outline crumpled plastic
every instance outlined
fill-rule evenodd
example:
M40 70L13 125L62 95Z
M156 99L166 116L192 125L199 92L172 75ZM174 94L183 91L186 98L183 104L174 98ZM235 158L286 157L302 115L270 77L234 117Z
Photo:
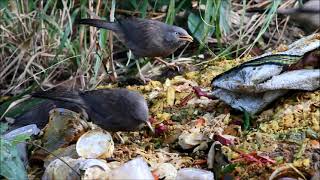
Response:
M29 124L31 125L24 126L10 131L3 135L3 138L10 141L22 135L27 136L38 135L40 131L36 124ZM24 164L26 167L28 163L27 147L27 144L23 142L16 144L16 149L18 153L20 158ZM12 153L14 153L13 151Z
M252 115L262 111L264 108L278 98L286 94L290 90L303 90L312 91L318 89L320 86L320 69L303 69L288 71L286 71L285 67L296 62L309 52L320 48L320 34L318 33L306 37L295 42L288 46L288 50L275 53L269 52L264 54L238 66L229 70L222 74L216 77L212 81L212 95L218 98L236 109L247 112Z
M139 180L153 180L154 178L151 173L150 169L146 162L144 161L142 157L139 157L127 162L120 167L112 171L110 175L111 178L109 179L116 180L128 180L132 179Z

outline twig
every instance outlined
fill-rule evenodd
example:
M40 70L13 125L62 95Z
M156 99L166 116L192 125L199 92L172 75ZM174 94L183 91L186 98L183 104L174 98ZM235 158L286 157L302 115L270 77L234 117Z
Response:
M246 0L243 1L243 6L242 11L243 9L241 16L240 22L240 26L239 31L240 29L239 36L239 40L237 44L236 51L237 49L236 53L236 57L238 57L238 50L240 47L240 43L242 40L244 36L243 35L243 28L244 30L243 25L245 16L246 6Z
M288 16L285 21L284 27L283 28L280 34L280 36L277 42L276 43L275 47L276 45L276 47L279 46L280 40L282 39L284 32L285 31L287 27L287 23L289 22L290 16Z
M178 59L180 59L183 54L187 48L190 44L190 41L183 49L177 58ZM173 60L174 62L176 61L174 60Z
M114 65L113 56L113 38L112 31L109 31L109 38L110 54L110 64L109 64L111 69L113 78L111 78L112 81L116 81L117 77L117 76ZM110 22L114 22L115 18L114 15L115 11L115 7L116 3L115 0L112 0L112 3L110 13Z
M45 148L32 142L24 142L18 141L20 143L25 143L31 145L33 145L45 151L51 155L58 159L64 163L73 171L80 177L81 177L81 174L79 173L65 161L61 158L51 152ZM17 141L13 141L16 142L17 142Z

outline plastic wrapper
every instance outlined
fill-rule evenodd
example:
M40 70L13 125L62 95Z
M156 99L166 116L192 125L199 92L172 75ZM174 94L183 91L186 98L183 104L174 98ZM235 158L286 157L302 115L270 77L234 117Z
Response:
M264 108L278 98L286 94L290 90L305 90L312 91L318 89L320 86L320 69L307 69L303 67L304 62L303 60L307 59L306 55L312 51L318 51L320 47L320 34L314 34L297 41L290 45L286 51L274 53L267 53L253 59L227 71L213 79L212 84L213 91L212 95L227 103L234 108L242 111L246 111L252 115L262 111ZM308 60L316 64L315 67L318 68L319 61L316 56L313 60ZM296 66L300 68L291 70L292 66Z

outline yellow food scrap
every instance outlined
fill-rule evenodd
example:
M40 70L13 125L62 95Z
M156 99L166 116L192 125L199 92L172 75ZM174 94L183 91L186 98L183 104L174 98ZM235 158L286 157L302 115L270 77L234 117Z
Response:
M156 117L159 123L160 122L166 121L171 119L171 114L165 112L163 113L158 113L156 116Z
M165 90L172 85L172 84L170 79L166 79L163 85L164 89Z
M286 128L290 128L294 127L295 123L293 122L295 122L293 114L288 114L286 115L282 118L283 127L284 126Z
M174 105L175 97L175 88L174 88L170 86L169 86L167 90L167 96L166 101L167 99L167 105L169 106L173 106Z
M319 118L320 113L319 110L314 113L312 113L313 115L311 118L310 124L311 122L311 128L315 131L320 131L320 125L319 123L320 119L319 121L320 116Z
M260 124L259 129L263 132L267 132L268 126L268 124Z
M199 74L199 72L197 71L191 71L193 72L189 72L185 74L185 78L189 80L196 80L198 78Z
M310 159L297 159L299 160L295 160L293 163L294 166L297 167L309 167L310 165Z
M162 100L157 100L159 101L155 101L153 105L151 106L150 110L151 114L154 114L158 112L162 112L164 107L164 101Z
M271 125L270 123L271 127L271 129L274 131L278 131L279 130L279 126L277 121L271 121Z

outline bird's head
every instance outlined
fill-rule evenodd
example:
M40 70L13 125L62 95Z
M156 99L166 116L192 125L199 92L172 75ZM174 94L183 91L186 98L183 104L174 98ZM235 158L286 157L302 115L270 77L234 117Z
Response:
M124 103L126 106L130 106L125 109L128 109L129 111L124 113L129 113L132 119L133 119L137 122L139 122L141 123L138 129L142 128L145 124L146 125L149 127L152 132L154 132L154 131L148 118L149 115L148 114L149 111L148 106L146 101L142 95L134 91L130 91L124 90L127 91L125 97L125 101L121 102Z
M165 37L166 41L176 44L182 45L186 43L187 42L191 42L193 41L193 37L189 35L187 31L180 27L175 26L171 26L168 30L168 32Z

